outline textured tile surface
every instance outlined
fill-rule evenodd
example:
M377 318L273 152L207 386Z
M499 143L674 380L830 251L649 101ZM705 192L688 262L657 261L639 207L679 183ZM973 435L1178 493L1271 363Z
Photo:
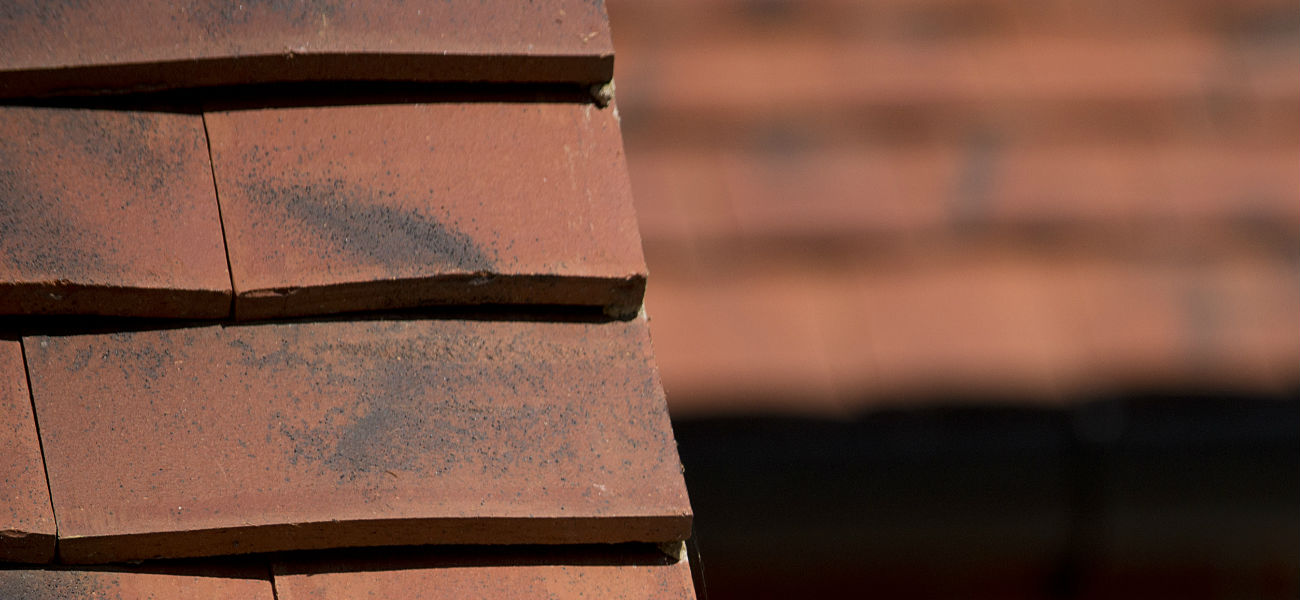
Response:
M27 338L29 370L46 453L55 511L60 517L60 557L68 562L88 562L346 546L442 543L519 543L660 541L687 537L691 514L643 319L600 324L463 321L383 321L198 328L92 336Z
M645 272L614 110L576 104L442 104L283 109L226 112L206 115L236 291L236 316L241 319L439 304L512 303L598 305L618 314L634 313L642 300Z
M48 493L36 426L33 416L20 343L15 341L0 340L0 561L45 562L53 559L55 547L55 523ZM0 593L0 599L10 597Z
M219 0L115 0L100 2L16 0L6 3L0 15L0 95L10 96L130 90L272 81L331 80L475 81L608 81L612 73L613 53L603 3L585 0L409 2L394 0L230 3Z
M0 597L9 600L170 600L186 598L221 600L273 600L273 590L265 571L219 567L197 568L179 568L116 567L102 570L54 570L0 569Z
M430 600L469 598L518 598L644 600L691 600L695 598L688 561L649 560L623 565L613 553L574 558L571 553L553 552L549 559L563 558L554 564L539 563L537 558L506 557L493 563L457 558L444 558L432 560L375 560L364 562L276 565L273 569L278 600L339 600L357 598L421 599Z
M194 115L14 107L0 107L0 314L87 314L168 317L221 317L230 314L230 287L222 234L201 117Z

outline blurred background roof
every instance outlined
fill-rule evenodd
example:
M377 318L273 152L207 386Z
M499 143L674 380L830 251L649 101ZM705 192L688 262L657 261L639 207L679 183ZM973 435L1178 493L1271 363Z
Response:
M1300 592L1300 68L1300 4L1290 0L1047 0L609 0L623 131L650 272L647 308L697 516L697 533L710 598L811 597L1295 598Z
M1010 0L611 0L619 103L646 251L654 277L648 300L664 375L676 415L845 413L914 395L1003 396L1040 404L1117 390L1205 388L1277 392L1300 383L1300 8L1291 1L1105 0L1090 2Z

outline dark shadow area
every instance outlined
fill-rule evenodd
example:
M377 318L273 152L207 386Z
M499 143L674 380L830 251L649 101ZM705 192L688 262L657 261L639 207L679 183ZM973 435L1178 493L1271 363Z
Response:
M439 306L395 310L351 312L326 315L226 322L227 325L245 325L267 323L382 320L458 320L599 323L623 320L605 314L603 308L598 306L559 305L485 304L481 305Z
M235 556L156 560L127 563L88 565L51 564L43 565L0 564L0 570L33 570L112 572L162 574L251 579L266 579L269 566L275 565L280 575L328 572L386 571L430 568L542 566L546 565L647 566L671 565L678 561L653 544L639 543L618 544L538 545L466 545L348 548L324 550L263 553Z
M385 571L431 568L542 566L546 565L649 566L671 565L677 562L653 544L624 543L620 544L551 546L522 545L518 546L455 546L389 547L285 553L261 555L261 560L277 565L276 574L284 575L336 572Z
M33 570L62 572L133 573L235 579L269 580L266 562L250 560L240 557L198 560L154 561L136 564L78 565L45 564L39 565L9 564L0 564L0 571L28 571Z
M2 99L0 105L159 112L198 114L204 112L280 108L426 103L568 103L589 104L596 103L589 86L569 83L428 83L393 81L303 81L297 82L248 84L185 88L143 92Z
M710 598L862 597L865 590L890 598L1219 598L1223 597L1294 598L1300 590L1300 393L1272 397L1219 394L1130 394L1108 398L1080 399L1059 409L997 408L999 398L977 404L988 408L934 408L878 411L849 421L743 418L675 421L675 429L696 516L696 538Z
M116 333L212 326L242 326L275 323L280 324L340 321L415 320L454 320L601 323L625 320L606 315L601 307L565 305L491 305L425 307L399 310L342 313L326 315L255 320L212 319L206 320L146 318L138 317L111 317L88 315L38 315L0 316L0 339L16 340L31 335L55 336Z

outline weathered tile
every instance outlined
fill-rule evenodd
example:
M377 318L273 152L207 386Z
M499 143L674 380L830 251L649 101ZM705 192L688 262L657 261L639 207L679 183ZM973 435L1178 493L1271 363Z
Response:
M86 314L160 317L221 317L230 314L230 285L219 217L201 117L196 115L16 107L0 107L0 314Z
M36 425L33 416L20 342L0 340L0 562L47 562L54 558L56 528L47 487ZM3 598L11 597L0 593Z
M627 561L612 550L603 553L588 551L579 557L570 552L558 552L552 557L507 555L485 558L459 556L401 559L388 558L336 563L276 564L273 569L278 600L338 600L351 598L378 597L399 600L414 598L425 600L468 598L549 598L557 600L596 598L618 600L661 599L691 600L695 598L689 563L685 559L672 561L661 555L657 558L639 556L633 561Z
M235 315L241 319L439 304L525 303L605 306L611 314L633 315L642 303L645 272L615 111L577 104L446 103L442 104L332 107L223 112L206 115L236 294Z
M65 568L43 569L0 569L0 597L9 600L71 600L94 599L138 600L166 600L182 598L201 598L215 600L272 600L274 591L264 569L227 567L158 567L125 566L73 570Z
M613 51L603 3L586 0L409 2L396 0L232 3L216 0L117 0L89 2L8 1L0 17L0 95L9 96L102 92L262 82L322 80L475 81L557 81L587 83L608 81L612 75Z
M60 518L60 558L76 563L330 547L443 543L555 543L683 540L689 532L690 511L644 319L603 323L455 321L365 321L179 329L105 335L26 338L30 378L44 442L55 512Z

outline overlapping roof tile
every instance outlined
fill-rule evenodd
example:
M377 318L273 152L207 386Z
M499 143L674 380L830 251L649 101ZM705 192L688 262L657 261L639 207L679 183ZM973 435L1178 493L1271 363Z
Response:
M201 116L190 114L0 106L0 314L68 314L192 318L215 318L229 314L230 282Z
M61 600L77 598L110 598L128 600L142 600L160 598L206 598L216 600L273 600L274 592L265 568L245 566L197 566L142 567L137 566L74 568L0 568L0 597L27 600Z
M21 346L17 341L0 340L0 487L3 491L0 498L0 562L6 561L38 563L51 561L54 557L56 528L45 478L40 445L28 390Z
M439 2L368 1L364 2L223 2L219 0L71 2L17 0L0 11L0 97L152 90L185 87L293 81L341 80L547 82L599 83L612 77L613 50L603 3L582 0Z
M645 272L614 111L576 103L439 103L218 112L206 115L236 294L235 313L241 319L437 304L490 303L597 305L622 316L635 313L642 300Z
M60 514L60 558L77 563L372 545L657 542L686 538L690 528L689 507L643 320L584 323L399 320L175 329L124 334L25 338L29 368L56 514Z
M518 595L547 590L562 597L693 597L689 564L679 550L691 531L691 512L641 305L646 279L615 107L609 94L612 54L603 3L580 1L411 3L379 0L359 3L8 3L0 12L0 105L0 426L1 430L0 561L29 564L0 566L0 597L272 597L271 564L283 598L331 597L365 589L397 596L431 588ZM364 568L344 567L364 546L385 546ZM496 562L473 562L470 548L495 547ZM432 545L440 547L441 562L417 564Z
M622 564L611 563L606 555L588 548L581 551L558 551L543 561L524 555L491 555L468 558L420 555L397 560L358 559L328 563L278 563L273 567L277 596L280 600L324 600L337 598L380 597L394 599L516 598L545 597L560 600L595 598L618 600L693 600L689 562L684 558L676 561L661 553L634 552L632 561Z

